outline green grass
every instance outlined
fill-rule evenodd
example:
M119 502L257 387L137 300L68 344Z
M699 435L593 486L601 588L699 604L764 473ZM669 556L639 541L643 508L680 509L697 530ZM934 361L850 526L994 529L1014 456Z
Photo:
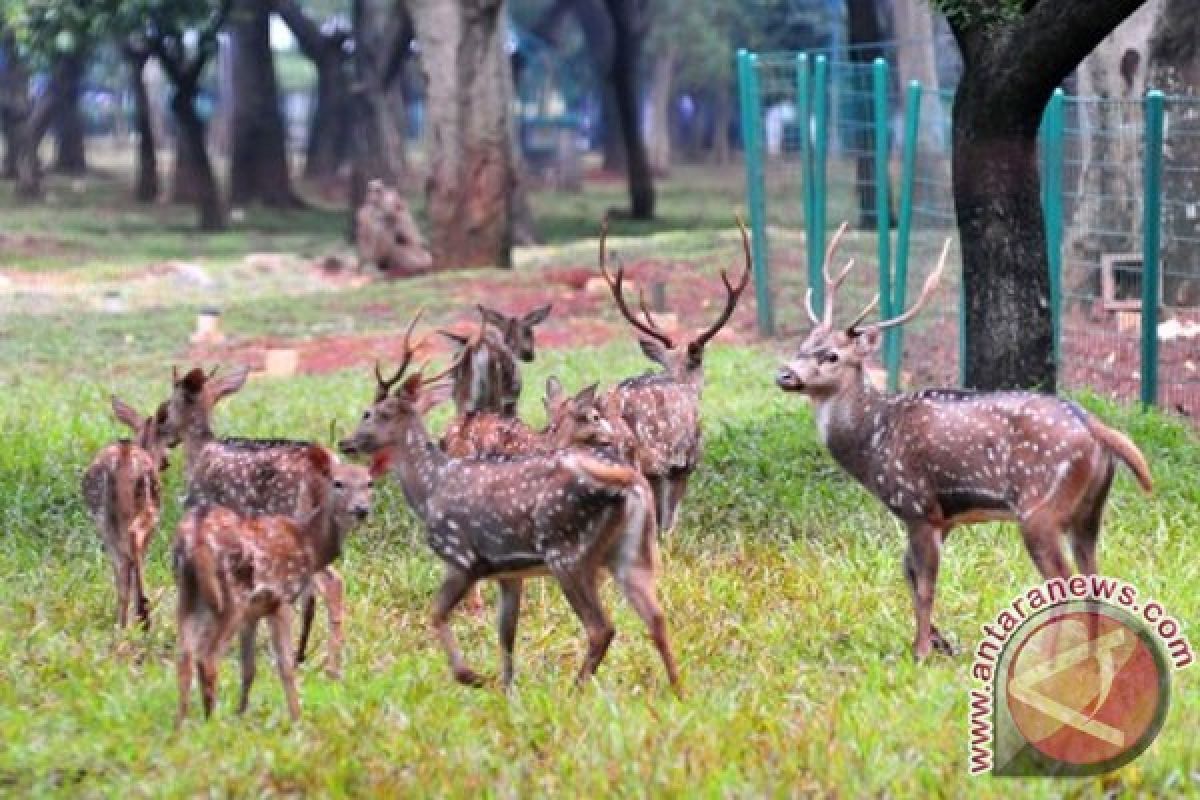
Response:
M168 474L165 517L146 568L155 621L150 633L114 631L109 566L79 497L80 473L96 449L120 433L106 408L112 390L143 409L164 397L168 365L180 358L195 308L216 298L231 334L303 336L339 330L392 330L418 302L430 306L431 325L455 305L453 275L342 291L253 275L241 267L244 254L253 250L318 253L337 241L338 214L253 215L228 234L204 238L190 232L187 212L97 205L118 184L102 183L43 207L2 209L5 232L57 237L75 249L27 259L20 266L82 283L80 296L1 296L0 403L0 796L370 795L981 796L1197 795L1200 778L1200 694L1195 669L1176 674L1167 726L1147 754L1109 778L1070 781L970 779L967 775L968 656L914 666L909 655L913 615L899 564L906 540L900 526L837 468L816 439L807 405L770 384L779 357L765 348L711 347L703 405L706 451L675 533L665 544L660 589L686 688L682 701L672 696L640 624L609 585L603 591L619 633L595 683L578 692L570 685L584 646L580 626L551 582L531 581L518 638L516 691L470 690L454 685L426 619L441 571L395 485L382 487L372 521L353 535L341 569L348 583L346 679L332 682L314 664L301 669L302 723L289 724L278 682L264 659L248 715L235 717L236 665L223 662L218 716L175 735L174 596L166 554L179 511L179 460ZM1123 471L1110 502L1101 548L1102 567L1156 598L1185 625L1200 618L1195 532L1200 526L1200 452L1193 432L1175 421L1083 395L1084 404L1135 438L1154 466L1157 493L1146 499ZM983 623L1038 578L1013 526L989 525L956 531L946 545L935 611L941 628L970 649ZM331 418L345 434L371 396L372 380L364 369L281 381L257 379L218 409L216 428L239 435L328 437ZM621 225L615 243L626 252L719 261L741 184L723 188L685 174L663 191L667 220L653 230ZM577 199L535 195L553 244L518 254L517 277L544 266L593 263L596 212L622 201L619 187L590 190ZM536 390L554 373L570 388L612 380L647 368L631 341L596 349L542 352L527 374L521 412L535 423L543 418ZM212 293L136 286L128 279L159 259L197 259L218 281ZM491 618L460 616L453 622L472 665L494 676L500 660ZM87 298L110 284L127 285L132 313L102 314ZM371 317L362 310L383 302L396 316ZM323 652L324 620L317 621L317 664Z

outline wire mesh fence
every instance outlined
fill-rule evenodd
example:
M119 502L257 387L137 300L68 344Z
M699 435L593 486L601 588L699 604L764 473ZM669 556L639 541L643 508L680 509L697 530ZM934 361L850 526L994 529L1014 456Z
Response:
M854 227L842 246L844 257L858 256L859 267L838 298L844 313L852 313L878 291L883 313L898 312L922 284L947 237L954 241L936 301L890 345L884 359L892 385L956 384L962 377L961 270L951 182L951 115L954 91L910 84L901 91L885 57L869 63L823 53L739 55L743 112L758 115L757 125L747 125L748 193L755 232L762 236L762 275L769 278L768 327L785 336L805 329L802 300L810 285L820 294L819 267L830 232L844 219ZM1128 401L1139 398L1198 417L1200 405L1200 99L1177 97L1129 101L1092 97L1068 97L1059 92L1048 106L1041 133L1043 188L1060 384L1067 389L1088 388Z

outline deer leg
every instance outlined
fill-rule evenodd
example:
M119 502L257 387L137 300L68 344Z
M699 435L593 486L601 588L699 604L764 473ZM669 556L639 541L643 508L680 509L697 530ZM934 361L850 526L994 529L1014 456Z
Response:
M339 573L333 567L329 567L317 576L317 586L326 604L327 615L330 631L326 654L325 671L331 678L340 679L342 672L342 653L344 641L344 583Z
M615 632L600 602L597 587L597 576L594 568L586 565L572 572L555 571L555 575L572 608L583 624L588 640L588 650L577 677L577 686L593 676L602 661L614 636Z
M503 660L502 671L503 686L507 689L511 688L514 676L513 654L521 603L522 581L519 577L499 580L499 596L497 625Z
M680 472L668 481L668 499L667 504L669 509L670 523L665 529L672 530L676 524L679 508L685 495L690 475L688 472Z
M1070 541L1078 572L1087 575L1099 574L1098 563L1096 553L1102 520L1115 469L1110 460L1106 473L1094 491L1089 493L1085 498L1070 527Z
M432 615L432 625L449 660L455 678L458 682L469 686L478 687L483 685L483 679L466 665L456 639L448 621L450 615L475 583L475 579L469 574L448 565L445 578L435 599Z
M672 490L671 479L663 474L654 483L654 492L659 523L659 532L664 533L670 531L674 523L672 497Z
M290 715L293 721L299 720L301 711L295 682L294 665L292 659L293 654L291 644L292 639L291 628L292 606L283 601L268 618L277 669L284 688Z
M913 646L914 657L918 662L923 660L934 650L947 655L954 655L955 649L933 625L931 620L940 556L940 550L943 531L923 521L908 522L909 536L909 546L904 559L905 573L912 593L916 622L916 634Z
M179 651L177 659L177 674L179 693L178 711L176 721L176 728L181 727L188 714L193 675L195 667L193 653L188 647L189 636L188 631L189 625L187 621L180 619Z
M615 574L622 592L646 625L665 668L670 684L677 695L682 696L675 659L671 649L665 618L656 596L655 575L652 566L639 565L635 566L630 565Z
M212 648L206 648L201 654L197 664L197 670L201 689L203 706L206 719L210 718L215 707L216 695L217 667L218 659L217 654Z
M127 627L130 601L130 585L132 580L130 561L123 554L113 553L114 579L118 595L117 623L119 627L123 628Z
M148 599L145 594L143 579L142 562L144 554L140 548L135 554L132 563L132 589L135 593L136 601L136 614L144 630L149 630L150 626Z
M1061 537L1063 526L1051 508L1030 516L1021 522L1020 527L1026 547L1035 565L1044 579L1049 580L1056 578L1068 579L1071 573L1062 548Z
M255 679L256 671L256 648L257 620L251 622L241 631L240 639L241 688L237 714L244 714L248 706L248 701L252 685Z
M295 655L295 663L300 664L305 662L308 642L315 613L316 601L315 576L314 583L304 595L302 602L301 625L300 636Z

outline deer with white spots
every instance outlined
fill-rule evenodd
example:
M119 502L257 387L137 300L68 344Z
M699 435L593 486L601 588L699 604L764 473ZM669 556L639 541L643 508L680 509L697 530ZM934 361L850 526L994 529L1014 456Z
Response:
M317 480L310 452L315 445L311 442L281 439L218 438L212 433L211 422L212 410L218 402L241 389L248 377L248 369L242 368L219 377L195 367L182 377L174 375L174 389L168 402L166 427L175 442L182 441L185 459L186 506L210 505L227 507L236 513L294 515L304 488ZM329 566L314 579L315 592L325 601L330 629L325 668L332 677L339 677L341 670L344 609L343 580L335 569ZM314 597L308 596L305 600L300 646L295 661L303 663L314 611Z
M187 718L193 677L198 675L205 716L210 717L216 701L217 664L235 634L240 634L241 686L238 714L245 712L256 671L255 643L258 621L268 619L276 662L292 719L300 718L300 706L295 684L291 632L292 606L311 589L312 580L340 556L347 533L369 514L373 483L366 467L339 463L327 448L312 445L300 455L310 463L292 515L242 514L223 506L201 503L190 506L181 520L173 547L173 566L178 592L178 663L179 700L177 726Z
M951 655L955 649L930 621L941 550L946 536L956 526L983 521L1017 521L1030 556L1045 579L1069 577L1070 571L1060 543L1064 534L1069 539L1079 571L1092 575L1097 571L1096 550L1104 508L1114 475L1116 458L1127 465L1147 494L1152 488L1148 464L1133 442L1068 400L1027 391L981 392L944 389L885 395L865 378L864 361L878 348L883 331L913 319L929 299L946 262L949 240L915 304L897 317L867 325L862 322L875 307L878 297L844 329L834 326L833 298L854 262L849 262L835 277L828 272L838 243L847 227L843 225L831 240L825 258L825 311L819 318L811 306L811 289L806 306L814 327L793 359L780 368L775 379L782 390L807 394L813 405L819 436L837 462L905 524L909 537L903 569L914 600L916 624L914 656L921 661L933 650Z
M135 612L143 626L149 627L149 610L143 582L143 564L146 551L158 525L162 507L160 473L167 468L168 439L163 430L166 417L166 406L160 406L156 414L143 418L131 407L114 396L111 400L114 416L133 431L133 440L123 439L105 447L98 453L85 472L82 481L82 495L100 533L112 565L118 602L117 620L120 627L127 626L131 592L134 596Z
M699 461L701 452L700 399L704 380L703 361L706 345L729 321L743 292L749 284L752 265L748 234L742 220L737 217L744 253L744 272L735 286L723 270L721 276L726 294L724 307L716 322L690 340L676 340L661 330L646 307L644 295L639 296L642 320L628 308L623 291L623 267L618 262L615 277L608 272L606 249L607 221L602 227L599 246L599 267L621 314L641 335L639 343L644 354L664 369L624 380L610 391L603 402L610 420L622 420L637 441L637 463L654 490L660 529L666 531L672 528L689 479Z
M520 317L512 317L479 304L480 326L475 334L468 336L445 330L438 332L457 343L460 349L453 371L453 397L457 414L461 415L492 411L506 417L515 417L522 384L518 360L531 363L535 357L534 327L545 320L551 311L549 304Z
M674 688L679 684L664 617L655 593L658 558L652 493L637 470L607 460L590 450L572 448L552 454L510 458L452 459L433 444L421 417L430 407L429 384L419 372L404 377L412 354L408 347L397 373L385 381L376 369L377 387L373 404L366 410L356 432L340 444L346 453L387 453L409 504L425 525L429 545L445 564L445 577L434 603L431 623L448 657L455 679L466 685L481 686L482 678L465 663L448 619L474 584L484 579L498 582L500 593L498 631L503 653L503 684L510 687L513 677L513 652L523 581L527 576L553 575L586 630L589 648L577 679L580 683L595 673L615 634L598 595L599 571L607 569L648 628Z

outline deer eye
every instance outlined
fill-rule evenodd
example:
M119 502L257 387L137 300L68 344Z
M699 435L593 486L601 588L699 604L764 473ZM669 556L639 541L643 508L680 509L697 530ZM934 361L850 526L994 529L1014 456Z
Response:
M363 412L362 419L366 420L370 418L371 414L370 410L367 410Z
M826 354L822 357L822 362L832 364L836 364L839 360L839 356L837 352L831 351Z
M366 485L368 489L373 489L374 487L374 481L372 481L374 480L368 481Z
M333 484L335 490L341 490L345 488L343 481L339 480L335 480Z

